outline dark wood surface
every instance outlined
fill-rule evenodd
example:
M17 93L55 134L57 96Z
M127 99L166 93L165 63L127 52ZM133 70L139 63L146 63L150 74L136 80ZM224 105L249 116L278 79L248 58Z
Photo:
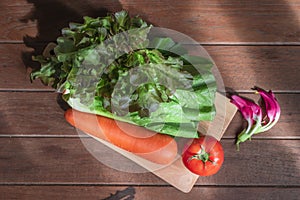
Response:
M151 0L147 1L139 0L104 0L100 1L96 0L87 0L84 4L79 0L2 0L1 3L1 16L3 20L0 24L2 28L0 35L0 39L6 41L22 41L25 35L35 37L39 32L38 41L46 41L55 39L59 32L60 28L67 26L69 21L82 21L82 15L88 15L93 16L106 15L106 11L117 11L123 8L129 10L132 15L139 15L148 21L155 25L176 30L191 36L196 40L203 43L230 42L240 43L241 42L300 42L299 15L299 1L295 0L289 0L285 1L281 0L264 0L256 1L246 0L237 2L236 0L188 0L184 2L169 0Z
M200 197L204 199L299 199L300 193L300 127L299 123L300 107L300 66L300 0L264 0L258 1L210 0L198 1L194 0L182 1L105 0L101 1L95 0L82 1L76 0L1 0L0 5L0 142L0 199L195 199ZM46 43L55 39L59 34L59 29L66 26L69 21L81 21L83 15L98 16L105 15L107 11L116 11L123 8L129 10L132 15L138 14L155 25L173 29L189 35L203 45L217 64L227 89L233 89L248 97L259 99L249 90L252 86L257 85L274 91L281 105L282 113L279 123L268 132L255 136L253 140L241 145L241 150L237 152L234 144L235 136L242 128L243 120L238 112L234 118L222 140L225 153L225 162L219 173L213 177L200 178L190 193L186 194L175 189L151 173L140 174L123 172L110 168L93 157L84 146L75 129L68 125L63 118L65 105L52 89L44 86L38 80L31 84L29 80L30 67L37 67L30 59L31 55L41 52Z
M160 197L155 199L199 199L200 196L203 199L245 199L249 200L266 199L283 199L296 200L299 194L298 188L277 188L275 191L273 188L265 187L253 187L249 188L233 187L216 187L196 186L191 192L187 194L180 192L174 188L168 187L138 186L83 186L85 185L77 186L52 186L46 185L44 186L4 186L0 187L0 198L5 199L45 199L46 196L50 199L70 199L74 200L91 199L115 200L131 198L146 200L153 200L153 194L158 193Z
M1 176L1 180L2 184L34 184L38 183L45 184L73 184L80 185L81 183L103 185L137 185L167 186L168 184L151 173L133 173L121 172L104 164L108 164L103 156L103 164L93 157L89 153L78 138L2 138L0 142L1 146L0 156L5 162L0 162ZM300 142L297 140L255 140L241 145L241 150L237 152L232 139L223 139L222 144L224 148L225 160L224 166L216 175L208 177L200 177L195 185L218 186L279 186L297 186L300 184L299 163L295 158L299 158L300 154ZM98 142L91 139L84 138L86 144L86 142L98 144ZM107 152L110 149L104 148Z

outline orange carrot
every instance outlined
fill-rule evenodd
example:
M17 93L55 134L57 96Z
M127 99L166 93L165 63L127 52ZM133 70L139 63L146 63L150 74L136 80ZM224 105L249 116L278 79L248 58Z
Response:
M172 162L175 158L177 154L177 144L175 140L171 136L157 133L153 132L142 127L127 123L118 121L105 117L98 115L91 114L82 112L72 109L68 109L65 113L65 117L68 122L75 127L95 137L106 140L115 145L123 149L133 153L153 162L160 164L168 164Z

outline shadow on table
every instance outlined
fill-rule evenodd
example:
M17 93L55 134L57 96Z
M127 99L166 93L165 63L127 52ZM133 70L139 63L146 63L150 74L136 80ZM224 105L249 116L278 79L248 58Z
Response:
M265 0L257 1L250 1L238 2L238 7L243 7L243 11L239 11L233 7L237 5L237 1L233 0L219 0L218 6L222 8L220 12L224 12L225 17L228 18L229 24L235 28L234 32L238 37L240 42L267 42L270 40L273 42L299 42L300 28L298 17L292 9L293 1L276 0L274 1ZM271 67L277 64L276 60L283 59L282 52L283 48L287 49L290 46L286 46L279 48L275 46L272 49L266 45L267 46L261 46L255 51L251 51L252 53L248 55L249 57L260 58L264 58L264 63L254 63L257 65L267 66L269 70L267 73L261 74L258 70L255 75L259 82L261 77L261 79L267 80L268 85L257 85L266 89L284 90L288 91L293 89L280 87L281 88L273 88L279 86L278 81L283 83L290 77L283 76ZM253 36L245 31L251 28L255 29L259 38L253 38ZM258 20L262 21L261 26L253 26L253 22L258 21ZM289 102L296 108L299 108L298 102L294 101ZM289 101L288 95L286 95L281 99L284 101ZM260 8L256 13L251 12L256 8ZM277 37L272 31L280 33ZM255 85L258 83L253 83L253 85L249 85L249 89ZM280 70L287 70L284 65ZM272 8L276 8L276 10L272 12ZM281 12L287 13L283 15ZM290 86L294 89L296 87ZM243 69L241 69L242 74ZM288 74L293 74L292 72Z
M26 36L23 38L24 42L27 47L33 48L33 51L29 52L23 52L22 57L24 63L26 67L29 67L34 69L39 68L38 62L33 62L31 58L34 55L40 55L48 42L52 41L56 41L56 39L60 34L61 29L68 26L69 22L83 22L83 16L87 16L96 17L106 16L108 12L118 11L122 9L122 7L118 0L106 1L97 1L97 5L92 5L92 2L88 1L74 0L27 0L29 4L30 3L34 5L30 13L29 13L20 20L21 22L25 23L36 20L37 24L38 34L34 37Z
M135 189L132 187L127 187L126 189L118 191L115 192L117 193L112 194L108 197L103 199L104 200L118 200L122 199L127 200L133 200L134 198L135 193Z
M272 1L267 0L239 2L238 7L242 7L241 4L246 4L243 7L243 11L227 12L227 9L233 9L237 5L237 1L233 0L219 0L219 7L223 9L220 11L225 13L229 21L229 25L233 25L235 28L234 32L238 37L240 42L268 42L270 36L273 43L274 42L299 42L300 27L298 17L293 11L292 7L293 1L276 0ZM286 146L285 140L279 140L277 141L272 141L276 144L274 147L281 156L287 156L292 155L288 164L286 163L288 159L283 158L265 158L265 162L275 162L270 163L270 174L275 172L282 176L284 175L293 177L294 183L299 184L299 181L295 181L293 176L297 177L300 175L299 170L299 149ZM274 60L282 59L281 52L282 48L290 48L286 46L279 48L275 46L271 50L267 50L264 46L259 46L257 50L247 56L252 57L256 57L265 58L265 62L260 64L268 67L269 71L263 75L258 71L256 75L258 77L263 77L269 85L258 85L268 90L269 89L292 91L290 88L274 88L279 81L283 82L290 77L287 77L278 75L278 71L273 70ZM280 96L279 102L289 102L290 107L297 109L300 113L300 109L297 98L293 95L285 94ZM251 27L255 28L261 37L253 39L253 36L244 31L250 29ZM286 109L281 111L285 117L283 124L284 123L288 123L288 120L292 118ZM276 161L278 165L285 166L287 170L283 172L277 172L274 166L276 166ZM272 132L280 131L275 127L270 131L260 135L267 139ZM252 23L258 20L265 22L265 26L258 27L254 27ZM286 182L279 180L272 182L280 185L294 184L287 179ZM298 128L290 126L285 132L294 134ZM261 143L265 143L261 148L262 151L267 145L271 145L271 140L261 141ZM272 11L272 6L283 11L285 15L279 12ZM278 36L272 34L271 30L283 33ZM256 8L260 8L256 13L251 12ZM249 85L249 89L255 85L258 83L253 83L253 85ZM262 172L263 169L258 168L257 172ZM284 65L281 70L286 70ZM282 123L281 118L278 123ZM263 161L264 159L260 158L259 160ZM260 157L258 152L257 158ZM256 174L254 170L252 174ZM284 26L284 27L278 25L280 24ZM272 24L267 22L273 22ZM246 143L250 143L248 140Z
M237 1L233 0L220 0L218 5L221 9L221 12L224 12L224 16L228 19L230 25L234 28L234 32L238 37L240 42L281 42L299 42L300 30L298 16L293 12L292 5L292 1L290 1L291 5L289 5L289 1L279 0L271 1L267 0L238 2L238 7L243 8L242 12L233 7L237 5ZM266 49L267 45L258 48L257 52L253 50L250 56L256 58L263 58L267 61L263 63L254 63L260 65L267 65L270 70L262 75L258 70L257 77L269 80L268 83L278 83L279 80L283 80L289 77L280 76L272 68L274 65L274 61L282 58L281 48L275 47L270 50ZM246 32L251 29L255 29L255 36ZM274 89L272 84L269 84L266 89ZM274 88L277 89L284 89L288 90L290 88ZM253 13L254 9L258 10L254 13ZM263 23L257 23L257 21L261 21ZM262 88L267 86L261 85ZM284 65L281 69L284 70ZM281 33L277 35L276 33Z

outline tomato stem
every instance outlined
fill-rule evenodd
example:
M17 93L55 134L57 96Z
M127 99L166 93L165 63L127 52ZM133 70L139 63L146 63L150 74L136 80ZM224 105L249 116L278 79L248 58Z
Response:
M209 158L209 153L205 152L205 150L201 149L200 153L197 154L191 157L190 160L195 159L203 161L205 164L207 161L211 161Z
M203 153L205 154L200 154L200 157L203 162L207 162L209 159L209 154L205 152Z

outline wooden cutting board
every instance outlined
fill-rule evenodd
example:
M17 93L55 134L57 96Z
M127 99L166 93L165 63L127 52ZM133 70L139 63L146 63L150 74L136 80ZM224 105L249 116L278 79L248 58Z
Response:
M146 169L153 173L165 181L181 191L187 193L192 189L194 185L198 178L198 175L191 173L183 164L180 156L178 155L176 160L171 164L167 166L162 166L149 161L142 158L122 149L115 146L108 142L90 135L90 136L117 152L141 166ZM203 122L199 123L199 131L204 134L213 136L217 139L220 140L236 112L237 111L236 107L229 102L229 99L218 93L217 92L215 103L217 114L213 122Z

